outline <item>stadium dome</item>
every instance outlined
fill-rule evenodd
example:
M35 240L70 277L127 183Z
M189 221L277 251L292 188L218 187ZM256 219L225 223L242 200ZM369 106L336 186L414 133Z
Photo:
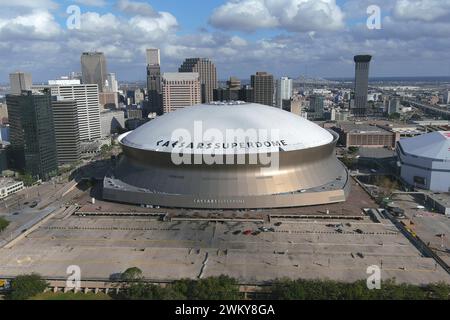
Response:
M410 184L417 187L427 189L438 192L450 192L450 132L446 131L438 131L411 138L403 139L398 142L397 149L397 153L399 160L399 164L401 167L401 175L404 180Z
M335 156L335 145L339 136L303 118L277 108L251 103L230 102L205 104L184 108L157 118L138 128L119 137L124 152L116 161L113 173L104 179L103 198L113 201L169 207L216 209L239 209L293 207L345 201L349 189L348 172Z

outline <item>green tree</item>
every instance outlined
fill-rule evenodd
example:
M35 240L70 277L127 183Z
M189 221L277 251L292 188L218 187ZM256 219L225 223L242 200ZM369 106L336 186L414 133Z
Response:
M32 186L37 181L31 174L27 173L19 175L18 179L23 182L25 186Z
M5 219L1 217L0 218L0 232L1 232L8 227L9 223L10 222Z
M136 267L133 267L129 268L122 273L120 277L121 280L127 282L137 282L142 280L143 279L143 275L142 270Z
M443 282L438 282L440 283L432 284L428 285L427 289L430 293L430 297L431 299L440 300L449 300L450 298L450 286Z
M30 298L42 292L46 289L48 285L46 281L42 279L40 275L34 273L27 275L22 275L18 276L11 281L11 291L9 294L9 299L14 300L25 300Z
M238 300L240 297L239 288L238 284L236 280L227 276L222 275L218 277L211 277L195 281L191 285L189 289L188 296L188 300Z

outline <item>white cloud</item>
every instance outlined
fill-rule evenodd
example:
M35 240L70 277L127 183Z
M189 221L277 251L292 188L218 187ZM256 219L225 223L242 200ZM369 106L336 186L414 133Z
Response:
M106 0L75 0L76 3L87 6L96 7L102 7L106 5L107 4Z
M118 0L117 5L118 9L123 12L126 13L134 15L147 16L153 17L158 15L158 13L154 10L152 6L147 3L143 2L139 2L127 0Z
M231 30L254 31L261 28L273 28L275 27L295 32L312 31L329 31L342 29L344 26L344 14L334 0L230 0L230 1L215 9L209 21L211 25L224 30Z
M12 1L6 0L0 0L0 7L3 8L21 8L19 7L27 8L36 9L38 8L42 10L46 9L49 10L54 9L58 7L57 3L51 0L38 0L40 1L32 0L16 0Z
M421 21L430 22L435 21L442 18L450 16L450 0L397 0L394 9L394 16L397 18L407 20L417 20Z
M59 24L55 21L53 16L47 11L38 10L34 10L30 13L10 18L0 18L0 39L5 41L19 37L29 39L50 39L58 36L61 32Z

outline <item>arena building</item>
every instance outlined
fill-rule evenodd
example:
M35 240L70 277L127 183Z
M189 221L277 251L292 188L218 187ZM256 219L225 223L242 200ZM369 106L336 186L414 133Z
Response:
M335 148L338 135L294 114L276 108L252 103L228 102L205 104L184 108L157 118L119 137L124 153L115 161L112 173L103 180L103 199L112 201L145 205L184 208L215 209L249 209L306 206L342 202L346 200L350 187L347 169L336 159Z
M422 189L426 189L437 192L450 192L450 131L437 131L431 133L425 134L411 138L403 139L397 144L397 153L399 160L399 165L401 168L401 178L411 185Z

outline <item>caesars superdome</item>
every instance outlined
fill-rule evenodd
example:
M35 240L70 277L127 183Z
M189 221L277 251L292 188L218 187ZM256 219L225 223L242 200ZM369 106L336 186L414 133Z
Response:
M184 108L157 118L138 128L119 137L124 152L115 161L112 173L103 180L103 199L119 202L166 207L212 209L247 209L292 207L342 202L346 200L350 186L347 169L336 159L335 146L338 138L336 134L292 113L277 108L251 103L232 102L206 104Z

